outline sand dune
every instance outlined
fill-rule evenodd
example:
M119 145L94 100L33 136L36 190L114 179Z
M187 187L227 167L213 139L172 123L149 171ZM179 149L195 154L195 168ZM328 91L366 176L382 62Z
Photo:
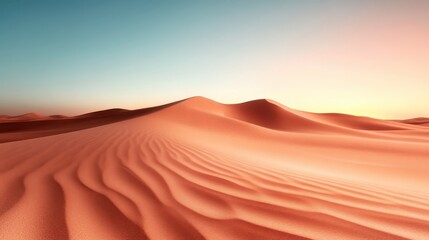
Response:
M239 104L224 105L200 96L162 106L132 111L116 109L86 114L75 117L48 118L39 116L13 121L0 119L0 239L217 239L429 239L429 128L424 123L389 121L339 114L317 114L290 109L270 100L257 100Z
M402 120L398 121L401 122L409 124L421 125L425 125L429 124L429 118L425 118L421 117L419 118L415 118L406 120Z

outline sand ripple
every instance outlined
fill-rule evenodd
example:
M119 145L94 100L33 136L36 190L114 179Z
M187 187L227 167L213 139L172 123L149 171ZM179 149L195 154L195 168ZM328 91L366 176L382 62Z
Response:
M276 112L288 110L269 102L240 106L221 105L201 98L188 100L160 110L114 121L89 128L63 132L43 137L0 143L0 239L252 239L429 239L429 192L426 187L429 181L426 174L429 169L429 138L425 126L388 121L384 126L381 120L351 119L351 123L329 116L319 116L296 112ZM381 126L385 130L359 129L359 121L363 122L362 126ZM266 109L259 114L252 112L260 108ZM271 119L260 119L268 114ZM289 125L287 119L294 119Z

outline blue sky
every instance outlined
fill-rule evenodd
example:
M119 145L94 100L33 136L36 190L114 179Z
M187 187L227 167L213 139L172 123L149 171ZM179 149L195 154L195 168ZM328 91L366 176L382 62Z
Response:
M428 9L426 3L412 1L407 4L390 1L299 1L38 1L2 0L0 6L0 114L19 114L33 111L48 114L74 114L114 107L138 108L165 103L196 95L201 95L223 102L237 102L259 98L271 98L291 107L318 112L342 112L380 117L405 117L429 114L422 101L426 100L424 89L429 89L428 73L423 65L415 64L427 60L424 42L428 39L427 18L424 13ZM395 35L401 35L398 40L390 41ZM407 42L414 47L406 48Z

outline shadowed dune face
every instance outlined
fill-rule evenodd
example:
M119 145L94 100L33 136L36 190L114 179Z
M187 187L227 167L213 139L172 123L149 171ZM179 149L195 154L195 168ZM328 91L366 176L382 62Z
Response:
M427 239L429 231L429 128L423 125L335 114L315 114L289 109L268 100L257 100L241 104L225 105L203 98L193 98L160 107L132 111L124 110L108 110L70 118L7 122L0 122L0 196L0 239L256 239Z
M6 117L0 118L0 143L4 142L8 142L34 138L76 131L99 126L142 116L157 111L176 103L171 103L165 105L143 109L136 110L112 109L85 114L74 117L69 117L58 115L54 115L48 117L32 113L14 117Z
M409 124L420 125L428 125L429 123L429 118L425 118L421 117L420 118L416 118L405 120L398 121L400 122Z
M289 110L287 110L267 100L257 100L235 105L228 110L226 115L234 118L270 129L288 131L299 131L303 132L312 131L324 131L333 130L333 128L322 123L301 116Z

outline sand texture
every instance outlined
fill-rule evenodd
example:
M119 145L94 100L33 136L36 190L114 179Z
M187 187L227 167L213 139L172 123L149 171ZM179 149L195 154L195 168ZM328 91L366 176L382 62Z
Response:
M421 118L402 121L390 121L339 114L317 114L290 109L270 100L257 100L239 104L226 105L201 97L196 97L158 107L131 111L114 109L72 117L29 114L16 117L1 116L0 121L0 240L39 239L44 240L73 239L77 240L142 239L171 240L211 239L215 240L266 239L325 239L329 240L360 239L429 239L429 120Z

